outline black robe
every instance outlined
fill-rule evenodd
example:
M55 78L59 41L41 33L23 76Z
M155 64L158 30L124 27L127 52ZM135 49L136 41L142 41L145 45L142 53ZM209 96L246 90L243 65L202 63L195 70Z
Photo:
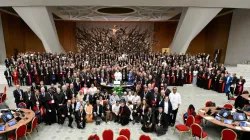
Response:
M44 105L46 110L46 115L44 119L45 123L47 124L51 124L56 122L56 114L55 105L54 96L52 94L48 93L46 93L45 96L45 101Z
M78 129L79 128L85 128L86 122L86 113L84 109L82 112L79 110L75 113L75 117ZM82 121L81 119L82 117Z
M130 109L126 106L122 107L120 107L119 112L119 116L121 125L124 126L128 124L129 123L129 119L131 114Z
M155 117L153 112L149 113L149 111L145 116L144 114L142 129L141 127L142 131L147 132L153 132L155 128ZM150 126L152 127L149 127Z
M50 73L49 70L45 70L45 77L44 82L46 85L50 85L51 83L50 77Z
M198 87L202 87L202 83L201 80L202 82L202 78L203 72L202 71L198 71L197 76L197 83L196 83Z
M169 122L168 121L165 113L163 112L162 112L160 117L159 118L160 113L158 111L156 114L155 120L156 124L155 122L156 126L156 130L155 128L156 133L158 136L166 134L168 127ZM157 125L160 123L160 126Z

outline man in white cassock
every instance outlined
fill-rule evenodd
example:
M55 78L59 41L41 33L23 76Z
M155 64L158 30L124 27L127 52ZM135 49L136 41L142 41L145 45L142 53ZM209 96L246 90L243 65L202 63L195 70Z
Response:
M122 74L123 73L119 72L119 70L117 70L114 75L116 81L122 81Z

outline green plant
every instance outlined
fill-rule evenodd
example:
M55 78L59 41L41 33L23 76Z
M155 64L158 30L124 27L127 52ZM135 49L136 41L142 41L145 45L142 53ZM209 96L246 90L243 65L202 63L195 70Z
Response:
M115 88L114 86L113 91L115 91L117 95L121 97L123 94L123 89L119 86L116 87Z

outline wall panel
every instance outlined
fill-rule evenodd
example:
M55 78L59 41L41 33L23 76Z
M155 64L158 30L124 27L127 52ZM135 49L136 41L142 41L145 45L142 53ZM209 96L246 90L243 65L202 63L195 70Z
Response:
M77 48L75 34L76 23L75 22L59 21L55 21L55 25L57 30L58 37L61 44L65 50L66 52L71 51L73 52L77 52Z
M25 50L25 37L23 29L24 29L25 25L25 23L17 17L11 16L10 16L7 14L3 13L2 16L3 29L5 42L6 46L6 52L7 56L14 55L14 49L16 49L20 52L24 52Z
M206 45L205 40L206 42L206 30L202 30L191 42L187 50L187 53L192 54L196 54L205 52Z
M154 27L154 38L156 42L157 40L157 43L153 45L153 51L157 52L161 52L162 50L162 48L169 48L170 45L174 37L175 31L177 27L178 23L178 21L170 21L166 22L155 22Z
M233 12L231 28L230 29L230 33L229 37L227 50L226 55L225 64L234 65L241 63L244 61L250 61L250 41L249 37L250 33L250 10L248 9L238 9Z
M224 63L226 53L230 29L232 16L232 13L226 15L218 17L212 20L205 29L207 33L206 32L205 52L211 54L212 58L214 57L214 51L217 49L222 49L220 62L223 63Z
M25 41L25 51L41 52L45 52L44 46L43 45L41 41L31 29L25 24L26 26L24 27Z

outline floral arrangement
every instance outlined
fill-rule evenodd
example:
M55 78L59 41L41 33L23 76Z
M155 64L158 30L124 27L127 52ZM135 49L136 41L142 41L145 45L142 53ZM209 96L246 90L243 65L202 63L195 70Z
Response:
M121 97L123 94L123 89L121 87L117 86L118 87L114 87L113 90L114 91L115 91L118 96Z

